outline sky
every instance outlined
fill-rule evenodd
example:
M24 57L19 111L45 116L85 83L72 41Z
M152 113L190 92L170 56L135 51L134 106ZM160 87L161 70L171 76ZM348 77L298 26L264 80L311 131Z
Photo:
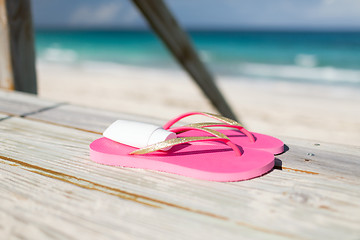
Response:
M360 30L360 0L164 0L181 25L188 29L259 29L266 30L281 29L288 30L295 29L305 30L309 29L322 30ZM147 28L146 23L131 1L124 0L31 0L35 28L94 28L98 29L105 28Z

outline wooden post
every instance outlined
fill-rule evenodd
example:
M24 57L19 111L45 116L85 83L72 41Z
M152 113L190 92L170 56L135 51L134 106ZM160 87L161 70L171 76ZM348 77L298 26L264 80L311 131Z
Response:
M32 93L37 93L37 87L35 67L35 58L33 32L30 4L30 0L0 0L0 88L11 90L15 90Z
M10 54L9 38L8 33L8 22L7 20L5 4L5 0L0 0L0 88L2 88L12 90L14 89L13 78L11 61Z
M201 61L198 55L194 49L190 40L186 33L179 25L176 20L172 15L170 11L162 0L132 0L145 17L150 25L160 38L165 44L179 63L188 73L199 86L204 93L221 114L232 119L236 119L236 117L229 106L216 85L214 79L203 63Z

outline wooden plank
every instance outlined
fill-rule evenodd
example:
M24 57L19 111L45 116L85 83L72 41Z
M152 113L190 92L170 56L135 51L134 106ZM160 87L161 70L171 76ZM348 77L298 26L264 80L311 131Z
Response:
M166 120L162 119L152 119L145 117L107 111L65 104L61 105L58 103L39 99L27 94L0 92L0 112L11 114L19 112L18 115L24 115L30 118L69 127L97 133L100 134L114 121L118 119L123 119L147 122L160 125L164 124ZM291 149L279 157L282 161L284 167L307 171L319 171L327 174L331 172L335 175L338 174L346 174L349 176L357 176L357 172L358 168L353 168L350 161L354 161L354 156L360 156L360 148L323 143L313 142L306 140L280 137ZM333 155L333 152L340 152L341 154ZM26 108L21 111L21 107ZM280 160L277 164L280 165Z
M360 161L360 148L356 147L343 145L319 142L319 141L304 140L286 137L281 138L289 148L287 152L278 156L279 159L281 159L284 169L287 169L297 171L299 170L316 174L323 174L329 177L336 178L342 178L344 177L349 180L358 180L360 175L360 168L357 166Z
M0 166L8 171L11 167L13 175L7 177L6 181L0 181L3 185L0 189L7 189L4 193L5 199L1 201L1 211L4 218L12 220L11 225L19 227L15 233L22 237L23 225L34 228L37 235L31 237L34 238L48 234L49 230L56 236L65 236L75 238L81 238L87 236L94 240L101 233L105 233L109 238L121 236L135 236L150 239L162 239L166 238L179 239L187 238L196 239L201 239L205 237L215 240L214 236L221 236L225 239L238 239L239 231L245 231L254 236L264 235L256 229L247 229L248 227L235 224L226 224L223 219L192 211L137 195L126 193L125 191L91 182L76 175L72 176L57 172L49 165L46 169L39 166L32 165L31 161L24 163L2 156ZM203 228L208 228L213 230L204 232ZM94 237L89 236L92 232L97 233ZM15 118L10 121L17 121L16 125L21 125ZM46 215L45 220L38 216ZM66 136L68 134L67 130L63 129ZM180 220L185 224L177 224ZM89 173L86 168L81 170ZM15 208L17 211L8 211ZM44 131L48 132L46 125ZM93 169L96 173L99 169ZM60 182L54 182L54 178ZM72 226L68 229L64 226ZM31 158L35 156L30 153ZM19 204L23 207L17 208Z
M223 224L222 219L216 219L194 213L188 213L178 209L174 209L170 212L158 207L127 200L119 193L109 193L89 186L88 188L80 183L72 184L59 180L54 176L50 177L39 173L39 169L23 168L0 158L0 233L3 239L129 239L185 239L201 239L205 238L214 239L213 235L221 236L225 239L234 239L240 228L246 231L245 227ZM176 224L179 220L188 224L184 225ZM211 228L213 231L199 231L205 228ZM255 230L251 230L253 235L261 235ZM193 232L193 228L200 230ZM191 229L187 228L191 224Z
M358 176L329 172L321 166L308 167L314 171L285 168L292 162L299 164L297 160L285 159L281 155L277 157L283 162L283 171L276 169L263 177L244 182L226 183L207 182L164 173L99 165L92 162L88 155L88 144L100 135L74 129L21 118L12 118L0 122L0 133L7 138L0 140L1 157L3 164L80 187L102 192L111 195L118 194L120 198L142 205L152 205L158 207L156 216L164 214L164 218L152 218L153 224L173 228L187 229L195 234L212 233L209 239L218 239L222 228L230 229L231 234L224 239L237 239L242 236L246 238L323 239L335 239L344 238L353 239L360 234L358 227L360 220L360 197ZM348 160L344 168L353 168L359 172L358 157L344 152L335 153L328 150L335 159L327 159L329 163L343 158ZM181 232L175 231L174 236L179 238L184 237ZM316 157L321 155L320 151L314 156L313 161L317 161ZM196 225L186 217L195 218ZM81 223L82 226L93 227L87 223ZM115 228L122 229L118 224L113 223ZM320 160L322 165L329 164L324 160ZM96 221L106 220L106 215ZM36 216L29 214L29 221ZM141 213L142 209L132 208ZM127 209L118 209L122 213ZM291 145L287 155L292 151ZM142 231L148 232L146 226ZM136 223L138 227L143 225ZM198 227L204 224L204 228ZM64 194L61 190L59 194Z
M147 20L149 24L156 33L165 44L178 62L188 73L198 85L210 101L218 110L221 114L230 118L236 119L236 117L217 86L213 77L201 61L186 33L182 29L165 4L162 0L133 0L134 3L142 13Z
M313 142L306 140L284 137L279 136L287 145L290 150L279 156L278 164L286 168L319 173L324 174L332 173L333 178L341 174L346 174L350 177L357 177L359 174L359 168L353 168L353 163L360 155L360 149L349 146L344 146L325 143ZM80 129L100 134L114 121L118 119L123 119L147 122L160 125L164 124L167 120L144 118L146 117L127 115L125 114L70 105L64 105L56 108L40 112L30 116L29 118L57 124L64 126ZM333 154L337 152L342 154Z
M164 123L164 120L158 119L152 119L144 116L125 114L127 113L114 112L72 105L62 105L58 107L56 111L45 111L39 112L33 115L29 116L29 118L34 119L41 120L46 122L55 123L60 125L69 126L76 128L98 133L102 133L110 124L116 120L120 119L147 122L160 125Z
M30 6L30 0L0 0L0 18L1 22L0 27L0 48L4 55L0 57L0 87L10 90L15 90L32 93L37 93L37 86L35 68L35 58L34 43L33 30Z
M35 113L36 112L40 112L46 109L55 108L65 103L54 102L56 101L43 100L38 98L32 97L34 95L25 93L17 92L4 91L0 91L0 112L10 115L14 115L23 116Z

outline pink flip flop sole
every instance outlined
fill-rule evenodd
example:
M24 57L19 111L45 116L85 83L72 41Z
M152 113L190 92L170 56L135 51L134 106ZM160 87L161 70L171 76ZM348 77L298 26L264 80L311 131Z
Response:
M184 144L175 146L166 152L160 151L143 155L130 155L128 154L137 149L120 143L118 143L103 137L94 141L90 145L90 156L92 160L98 163L117 166L146 169L166 172L204 180L224 182L246 180L260 176L272 170L275 160L272 153L248 148L244 149L241 156L236 156L230 147L220 142L197 142ZM235 143L237 140L232 137Z
M281 154L284 150L284 143L280 140L271 136L263 134L251 132L255 139L255 142L251 142L248 137L244 134L237 130L225 129L216 129L216 130L228 136L231 141L236 144L244 148L249 149L249 148L254 149L261 150L269 152L273 154ZM208 133L204 132L194 131L196 130L191 130L186 132L178 134L179 137L198 136L208 136Z

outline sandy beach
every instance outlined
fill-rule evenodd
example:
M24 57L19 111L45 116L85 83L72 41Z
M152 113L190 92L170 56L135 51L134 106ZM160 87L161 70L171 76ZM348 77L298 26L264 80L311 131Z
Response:
M355 88L340 86L297 83L290 83L283 81L263 81L247 79L221 77L216 79L220 89L241 121L249 130L279 136L287 136L318 141L350 145L360 146L360 88ZM44 98L114 111L147 116L166 120L186 111L201 111L216 112L197 86L183 71L163 70L147 68L93 63L88 63L80 65L62 65L54 63L38 62L37 67L39 95Z

